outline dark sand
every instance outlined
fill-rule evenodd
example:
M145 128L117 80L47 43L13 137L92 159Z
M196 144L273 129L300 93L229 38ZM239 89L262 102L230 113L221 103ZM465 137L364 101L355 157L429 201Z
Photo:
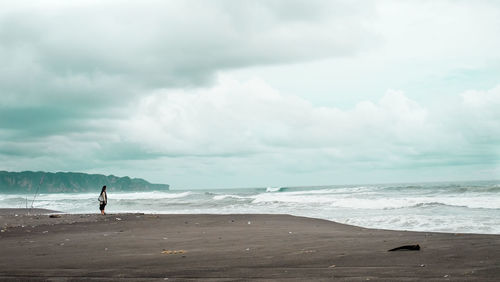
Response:
M37 215L46 214L59 213L59 212L52 210L45 209L31 208L24 209L4 208L0 208L0 219L2 217L1 216L10 215Z
M282 215L162 215L120 214L103 216L97 215L63 215L59 218L51 218L47 215L22 215L3 212L0 216L0 280L24 281L28 280L73 281L91 280L114 281L184 281L189 280L212 281L280 280L285 281L328 281L334 279L352 281L433 281L500 281L500 235L451 234L378 230L355 227L322 220ZM421 251L408 251L388 252L392 247L420 243Z

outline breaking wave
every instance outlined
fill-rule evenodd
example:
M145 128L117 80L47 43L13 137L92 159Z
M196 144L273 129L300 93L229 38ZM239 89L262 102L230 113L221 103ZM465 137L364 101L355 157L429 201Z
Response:
M486 233L500 234L500 182L493 182L395 185L335 186L313 187L277 187L219 190L163 191L124 193L109 193L108 209L110 213L117 212L173 213L200 213L217 214L240 213L277 213L319 218L366 227L405 230L455 232ZM71 213L98 213L97 193L59 194L39 194L33 202L33 195L0 194L0 208L23 208L33 203L34 207L51 209Z

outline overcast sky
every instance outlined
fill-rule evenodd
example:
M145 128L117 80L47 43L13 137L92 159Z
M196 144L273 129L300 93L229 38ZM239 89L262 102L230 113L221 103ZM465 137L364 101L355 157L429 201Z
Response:
M245 1L0 1L0 170L73 171L145 178L151 182L171 184L173 189L281 186L500 179L500 1L296 1L291 0Z

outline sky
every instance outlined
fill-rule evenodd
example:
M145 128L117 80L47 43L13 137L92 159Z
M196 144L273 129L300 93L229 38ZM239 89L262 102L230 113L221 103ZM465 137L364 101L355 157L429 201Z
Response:
M0 8L0 171L71 171L143 178L153 183L168 183L175 189L321 185L408 182L484 180L500 179L500 1L473 1L317 1L313 0L221 1L188 0L184 1L2 1Z

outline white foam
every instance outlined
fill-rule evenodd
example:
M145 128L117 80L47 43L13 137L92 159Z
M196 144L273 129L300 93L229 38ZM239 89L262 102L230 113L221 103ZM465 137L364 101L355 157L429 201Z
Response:
M322 191L302 192L264 193L253 196L253 203L270 203L277 202L285 204L289 203L306 204L326 204L337 207L357 209L393 209L413 207L429 204L438 204L471 208L499 209L500 205L500 197L493 197L486 195L448 196L438 196L434 195L424 196L409 196L405 197L394 195L382 194L374 196L371 194L349 194L341 195L328 193L328 190L320 190Z
M267 187L266 190L266 192L278 192L283 188L281 187Z
M241 196L229 194L224 194L226 195L217 195L212 198L217 201L218 201L230 198L235 199L248 199L248 197Z
M406 230L429 231L489 233L499 234L500 202L499 191L480 185L473 189L448 189L447 185L432 187L415 185L406 187L393 186L324 187L300 189L296 188L275 190L279 187L271 187L265 191L252 189L203 192L195 191L145 192L121 193L109 192L108 212L183 213L202 213L217 214L240 213L281 213L325 219L367 227ZM97 191L96 193L60 194L40 194L36 199L33 207L52 209L72 213L98 213ZM22 208L26 206L26 195L0 195L0 207ZM32 195L28 195L28 205L31 205Z
M479 222L473 216L466 216L458 217L450 215L385 215L381 216L362 217L329 219L348 224L373 228L396 230L425 231L436 232L454 232L475 233L496 234L500 234L500 227L496 219L491 217L485 218Z
M145 200L146 199L170 199L181 198L189 196L193 194L193 192L183 192L179 193L161 192L153 191L151 192L133 192L129 193L119 192L108 192L108 198L113 199ZM36 199L43 200L57 201L64 200L78 200L97 199L99 192L94 193L65 193L43 194L38 195Z
M183 198L199 193L196 193L189 191L177 193L175 192L163 192L154 191L150 192L144 192L122 193L117 193L113 194L109 193L110 198L124 200L126 199L131 200L138 200L161 199L176 199Z

